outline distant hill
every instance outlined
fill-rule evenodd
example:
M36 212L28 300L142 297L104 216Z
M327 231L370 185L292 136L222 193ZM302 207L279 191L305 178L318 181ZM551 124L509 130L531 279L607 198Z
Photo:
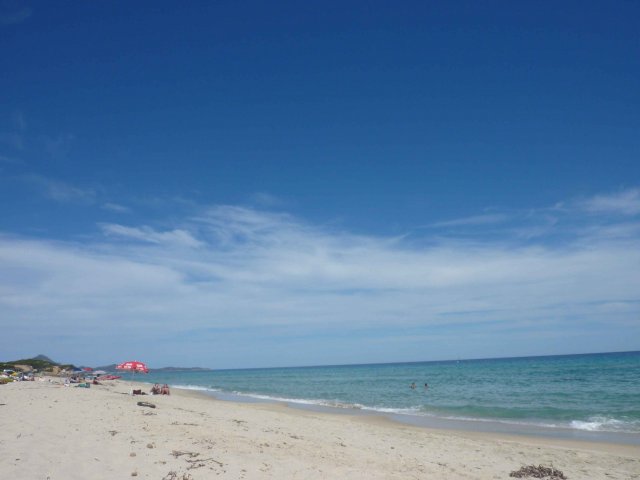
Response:
M59 369L67 369L76 368L71 364L60 364L43 355L38 355L37 357L26 359L22 359L5 362L0 362L0 369L15 369L15 365L27 365L38 371L51 371L56 367Z
M111 364L103 366L94 367L94 370L114 371L116 370L116 364L114 363L115 364Z
M52 364L57 364L57 362L42 354L40 354L35 357L32 358L35 360L40 360L51 363Z

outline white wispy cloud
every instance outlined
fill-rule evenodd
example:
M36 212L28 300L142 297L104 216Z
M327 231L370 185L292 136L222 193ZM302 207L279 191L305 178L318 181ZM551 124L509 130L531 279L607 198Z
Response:
M255 192L251 197L252 202L258 206L264 208L282 208L286 203L280 198L272 194L264 192Z
M116 224L102 224L101 227L103 232L108 235L124 237L150 243L159 244L165 244L195 248L200 247L202 243L193 237L189 232L179 229L161 232L155 230L147 226L143 226L138 228L125 226Z
M340 358L325 350L342 344L345 360L360 350L383 348L377 338L392 338L397 354L418 356L428 348L431 355L447 356L447 340L478 353L483 346L472 343L468 332L490 334L516 345L520 341L581 331L583 324L596 332L632 331L640 313L640 255L638 226L627 223L600 225L589 216L573 217L562 241L545 242L543 237L522 243L505 225L504 238L410 238L355 235L347 231L311 224L286 213L228 205L202 208L163 229L140 225L100 224L102 236L70 243L5 235L0 237L0 319L17 319L31 326L29 331L13 331L13 339L51 336L62 330L78 341L89 331L98 338L111 340L111 354L137 353L158 361L181 361L178 352L186 350L202 363L214 361L228 366L257 365L277 357L273 350L287 345L286 361L309 363Z
M23 180L38 189L45 197L55 201L64 203L75 202L88 204L95 201L96 194L95 190L87 188L83 188L64 182L39 175L23 175Z
M584 200L578 204L583 208L592 213L603 213L629 215L636 215L640 213L640 188L633 188L610 194L598 195L592 198Z
M111 202L107 202L102 205L102 209L118 213L131 213L131 209L129 207L116 203Z
M473 216L434 223L429 226L436 228L443 227L472 226L478 226L502 223L508 220L508 215L501 213L495 213L491 214L486 214Z

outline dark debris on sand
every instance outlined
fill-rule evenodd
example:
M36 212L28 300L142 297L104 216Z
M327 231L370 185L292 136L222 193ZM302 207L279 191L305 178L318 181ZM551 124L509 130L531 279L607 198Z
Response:
M523 478L527 477L540 478L542 479L547 478L554 480L556 479L561 480L566 480L567 478L562 471L556 469L552 466L550 467L546 467L542 465L535 466L536 465L525 466L516 471L512 471L509 477Z
M162 480L192 480L193 478L190 474L184 473L181 477L178 473L174 471L170 471Z

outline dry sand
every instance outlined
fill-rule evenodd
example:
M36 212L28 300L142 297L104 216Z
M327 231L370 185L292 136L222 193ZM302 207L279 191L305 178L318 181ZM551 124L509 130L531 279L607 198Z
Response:
M192 392L173 390L171 396L132 396L125 394L132 388L128 382L117 381L87 389L36 381L8 384L0 388L0 478L25 480L114 479L136 478L160 480L228 478L239 479L509 479L509 472L530 464L554 465L570 479L640 479L640 447L635 446L552 440L433 430L397 424L377 417L340 415L303 411L280 405L222 402ZM138 406L137 401L148 401L157 405L155 409ZM149 386L139 385L148 392Z

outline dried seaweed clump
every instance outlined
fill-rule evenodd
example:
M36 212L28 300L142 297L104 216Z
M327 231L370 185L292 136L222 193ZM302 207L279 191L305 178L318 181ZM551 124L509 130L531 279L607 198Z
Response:
M535 466L534 464L529 466L525 466L516 471L512 471L510 474L510 477L522 478L526 477L541 478L541 479L545 478L562 480L566 480L567 478L562 471L556 469L552 466L550 467L546 467L542 465Z

